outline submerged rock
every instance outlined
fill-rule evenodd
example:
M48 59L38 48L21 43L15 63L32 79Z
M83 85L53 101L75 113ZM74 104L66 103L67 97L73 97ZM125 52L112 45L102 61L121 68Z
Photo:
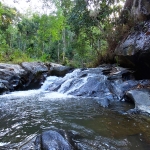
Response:
M80 137L79 136L78 133L71 131L67 131L55 128L56 129L52 129L42 132L43 133L36 135L38 134L33 134L25 138L24 140L17 144L7 144L4 146L0 146L0 149L3 150L9 150L7 149L16 150L16 149L23 150L75 150L76 148L76 142L72 139Z

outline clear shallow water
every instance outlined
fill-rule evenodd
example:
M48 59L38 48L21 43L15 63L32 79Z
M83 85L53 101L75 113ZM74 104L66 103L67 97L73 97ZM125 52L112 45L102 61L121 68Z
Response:
M40 133L45 130L53 128L57 128L65 130L73 130L71 131L76 132L81 136L78 140L78 144L81 145L81 149L90 150L113 149L128 150L149 150L150 144L150 118L138 115L124 115L118 112L123 112L129 109L135 107L128 103L120 102L114 103L107 108L101 107L95 99L91 98L75 97L53 92L45 92L38 90L32 90L30 91L15 92L7 95L1 95L0 98L0 147L9 144L18 143L22 141L30 136L34 136Z

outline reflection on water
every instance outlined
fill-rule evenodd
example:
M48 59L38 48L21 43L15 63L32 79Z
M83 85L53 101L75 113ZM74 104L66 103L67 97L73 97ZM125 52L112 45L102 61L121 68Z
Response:
M43 92L39 90L32 91L16 92L11 94L5 95L0 96L0 147L11 143L18 143L22 141L29 136L40 133L46 129L54 128L53 127L66 130L71 130L80 134L79 145L82 144L81 149L99 149L103 149L104 147L110 149L125 149L148 150L150 145L150 120L149 118L137 115L126 115L119 112L124 112L129 109L135 107L130 104L127 104L123 102L118 102L111 105L110 107L106 108L101 107L96 100L97 99L76 97L64 95L65 94Z

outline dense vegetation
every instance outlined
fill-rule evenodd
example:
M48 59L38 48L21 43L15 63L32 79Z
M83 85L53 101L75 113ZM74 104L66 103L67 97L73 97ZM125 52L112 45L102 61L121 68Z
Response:
M24 61L30 61L34 60L54 62L61 63L67 65L72 65L77 67L90 66L95 66L101 63L113 60L113 52L115 48L121 37L119 32L118 36L116 31L118 27L117 25L119 13L123 6L117 4L116 2L124 1L122 0L117 1L115 0L57 0L54 1L50 0L56 7L55 12L48 14L28 13L24 14L20 14L15 8L11 8L0 3L0 62L12 62L18 63ZM48 8L47 1L43 0L43 4Z

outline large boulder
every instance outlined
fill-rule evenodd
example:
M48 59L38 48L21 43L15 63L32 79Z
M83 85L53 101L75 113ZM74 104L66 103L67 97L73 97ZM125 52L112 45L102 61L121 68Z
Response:
M23 62L21 65L23 69L27 71L27 76L24 76L25 82L25 87L28 88L32 89L33 88L39 88L44 80L45 80L46 75L48 71L48 68L44 63L40 62Z
M34 87L40 87L41 85L40 83L45 80L44 73L48 72L48 68L42 63L35 62L29 63L25 62L20 65L16 64L12 64L0 63L0 94L5 93L10 91L26 89Z
M135 108L138 112L139 111L143 113L147 113L150 114L150 89L133 89L135 90L131 90L126 93L126 96L135 103Z
M115 53L118 57L118 62L121 66L126 67L134 68L136 70L136 74L135 74L137 79L150 78L150 58L149 60L150 54L150 5L150 1L148 0L126 0L124 6L123 10L121 13L119 22L125 25L125 28L129 29L125 32L124 39L120 42L115 51Z
M0 94L6 91L10 91L16 89L20 86L22 86L22 83L21 78L26 75L27 75L27 73L20 65L14 64L8 64L0 63Z
M121 66L133 68L137 71L137 78L150 78L150 41L150 21L145 21L147 22L141 23L141 24L134 27L134 28L127 37L127 38L122 41L121 44L119 44L115 51L115 53L118 57L118 62Z
M21 65L24 69L32 73L33 74L37 74L43 72L47 72L48 70L47 66L43 63L41 62L23 62Z
M63 136L57 132L52 130L47 131L43 132L41 136L42 148L44 150L54 150L52 149L57 150L72 150L72 148L70 144L69 144L67 140L65 140Z
M63 77L64 76L69 72L73 70L71 67L65 66L58 64L54 63L50 63L50 75Z

